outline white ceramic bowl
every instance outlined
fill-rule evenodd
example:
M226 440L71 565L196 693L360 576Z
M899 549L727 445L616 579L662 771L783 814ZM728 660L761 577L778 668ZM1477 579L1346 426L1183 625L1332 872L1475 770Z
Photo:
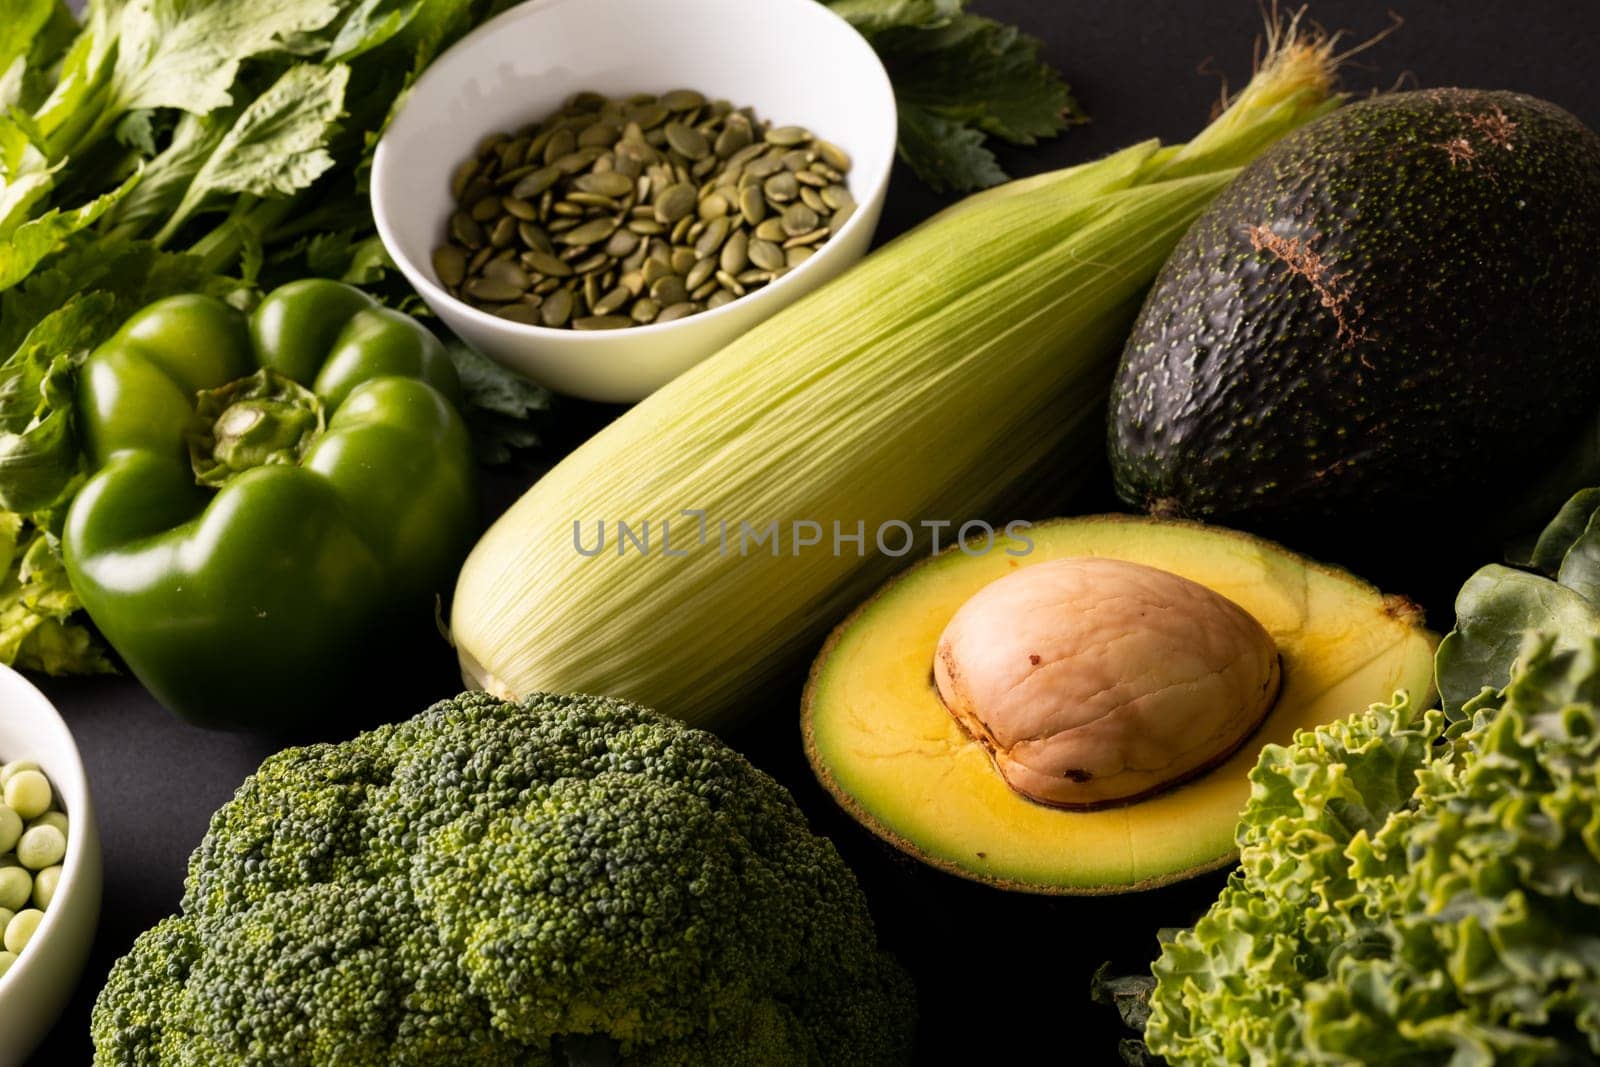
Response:
M58 888L33 938L0 982L0 1067L22 1064L67 1004L86 961L98 920L102 887L100 844L86 776L70 731L48 699L18 673L0 665L0 761L27 759L37 762L52 783L69 819L67 851Z
M563 393L599 401L626 402L641 398L780 309L844 270L865 253L879 217L895 149L896 115L892 87L872 48L848 24L815 0L531 0L484 24L437 59L421 77L377 148L371 182L372 212L389 253L430 308L465 341L506 366ZM570 94L587 89L615 96L688 87L747 107L775 125L801 124L843 148L853 159L847 181L859 209L814 255L784 277L720 308L659 325L588 332L516 324L455 301L437 282L430 262L453 208L449 187L452 172L486 135L535 121L557 109Z

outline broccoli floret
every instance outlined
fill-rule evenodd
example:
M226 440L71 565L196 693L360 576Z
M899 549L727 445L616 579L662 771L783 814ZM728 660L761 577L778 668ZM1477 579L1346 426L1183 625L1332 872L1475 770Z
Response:
M787 792L712 735L614 699L540 695L516 705L468 693L344 743L291 749L270 757L215 816L190 865L181 912L141 936L114 969L95 1006L92 1027L99 1067L186 1067L205 1064L366 1067L636 1064L645 1067L897 1064L909 1061L915 996L902 969L879 949L864 897L831 843L812 834Z

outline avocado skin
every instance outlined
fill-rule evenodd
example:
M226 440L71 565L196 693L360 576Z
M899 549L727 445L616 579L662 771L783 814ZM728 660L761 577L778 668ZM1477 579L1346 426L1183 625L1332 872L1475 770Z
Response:
M1325 530L1328 516L1357 537L1382 535L1362 520L1481 501L1492 510L1541 475L1600 407L1600 139L1570 114L1546 102L1516 93L1444 89L1391 94L1347 106L1294 132L1245 169L1182 239L1155 282L1124 352L1110 401L1109 452L1118 495L1128 504L1159 514L1203 518L1261 530Z

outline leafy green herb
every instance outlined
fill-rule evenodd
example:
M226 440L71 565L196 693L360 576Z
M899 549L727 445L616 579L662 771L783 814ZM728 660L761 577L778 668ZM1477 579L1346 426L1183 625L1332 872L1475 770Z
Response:
M510 372L465 344L453 342L446 346L461 380L467 403L467 422L480 463L493 466L508 463L515 452L535 447L540 440L531 427L531 417L548 409L551 397L546 390Z
M964 0L839 0L829 5L868 38L880 54L895 86L901 125L900 154L924 181L937 190L968 190L994 185L1007 178L986 142L991 135L1014 144L1031 145L1085 118L1061 77L1039 58L1040 42L1010 26L962 11Z
M1452 717L1462 715L1464 706L1482 692L1498 690L1509 678L1529 632L1542 629L1555 631L1560 648L1571 648L1600 634L1600 489L1586 489L1572 496L1520 560L1527 570L1497 565L1483 567L1462 587L1456 600L1456 626L1441 644L1437 654L1437 675L1443 706Z
M69 585L51 527L59 512L25 516L12 512L0 512L0 587L0 660L15 666L55 674L106 673L115 668L87 627L71 620L81 606Z

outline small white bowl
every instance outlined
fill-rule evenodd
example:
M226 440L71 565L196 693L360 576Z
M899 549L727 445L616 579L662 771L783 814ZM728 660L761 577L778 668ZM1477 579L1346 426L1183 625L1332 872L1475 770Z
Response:
M815 0L531 0L484 24L438 58L418 81L376 149L370 197L379 233L391 256L430 308L465 341L504 365L565 394L620 403L638 400L794 300L842 272L866 252L881 210L896 144L895 100L889 80L872 47L843 20ZM454 300L436 280L430 260L454 207L449 187L452 173L485 136L542 119L577 91L588 89L614 96L688 88L753 109L775 125L800 124L843 148L853 160L846 180L859 209L810 259L781 278L724 306L668 323L616 330L586 332L516 324Z
M57 890L30 942L0 983L0 1067L11 1067L24 1062L70 1000L88 956L99 916L102 886L100 845L87 779L70 731L49 700L17 672L0 665L0 762L26 759L37 762L54 787L69 820L67 849Z

